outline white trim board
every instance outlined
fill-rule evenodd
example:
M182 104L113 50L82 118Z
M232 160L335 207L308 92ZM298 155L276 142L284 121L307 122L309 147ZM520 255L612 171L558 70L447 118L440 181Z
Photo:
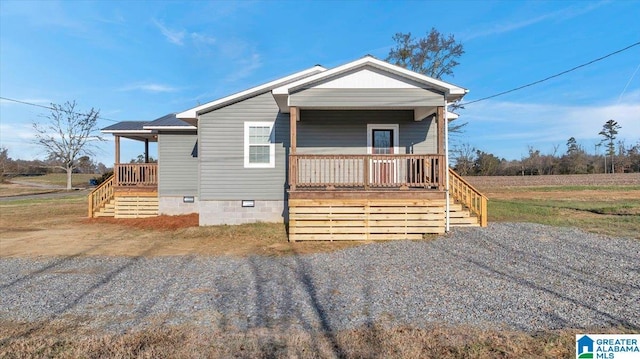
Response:
M379 130L377 129L386 130L393 130L394 136L393 140L394 142L394 154L399 154L399 124L367 124L367 154L372 154L372 130Z

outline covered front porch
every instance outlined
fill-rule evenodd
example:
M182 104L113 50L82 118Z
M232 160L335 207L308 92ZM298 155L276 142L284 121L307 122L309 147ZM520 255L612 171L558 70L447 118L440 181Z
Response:
M444 234L448 222L464 225L480 224L461 203L447 202L447 177L449 173L446 165L445 144L445 122L444 106L434 106L430 112L425 112L417 119L414 111L402 108L380 109L308 109L297 107L290 107L288 171L288 209L289 237L292 241L315 240L383 240L403 238L418 239L427 234Z
M143 128L147 122L140 122L126 121L110 126L102 130L103 133L110 133L114 135L114 157L113 175L107 179L92 191L88 197L88 214L89 218L98 217L137 218L154 216L158 214L158 164L150 162L150 143L157 142L157 132ZM142 145L143 150L141 158L145 163L121 163L122 139L134 141L137 146Z

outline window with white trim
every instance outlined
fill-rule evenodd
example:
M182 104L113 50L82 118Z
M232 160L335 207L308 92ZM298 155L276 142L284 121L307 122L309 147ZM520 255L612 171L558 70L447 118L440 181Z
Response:
M273 127L273 122L244 122L244 168L275 168L275 145L274 141L275 135Z

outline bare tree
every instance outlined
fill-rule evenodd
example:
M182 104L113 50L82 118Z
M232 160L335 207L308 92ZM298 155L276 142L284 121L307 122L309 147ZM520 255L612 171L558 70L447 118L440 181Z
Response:
M441 79L445 75L453 76L453 68L460 64L456 61L464 52L463 45L455 40L454 36L450 34L447 36L432 28L426 37L417 39L413 38L410 32L405 34L401 33L397 33L392 37L396 43L395 47L390 50L387 60L397 65L434 78Z
M476 149L472 147L469 143L464 143L463 145L457 146L453 149L454 155L454 159L456 163L454 168L460 175L464 176L471 175L473 171L475 159Z
M48 157L56 162L56 166L65 170L67 174L67 183L66 187L69 191L72 187L72 171L77 168L80 157L94 155L95 141L104 141L102 137L97 134L97 122L100 111L93 108L87 113L81 113L76 110L76 101L68 102L62 105L51 104L51 114L43 116L48 120L43 124L33 123L36 138L35 143L45 149Z
M4 147L0 147L0 183L3 183L5 180L5 174L10 171L9 170L10 164L12 163L12 159L8 156L8 149Z
M416 39L412 37L411 33L397 33L392 37L395 43L395 47L391 49L386 60L394 64L437 79L442 79L443 76L453 76L453 69L460 63L456 60L465 53L461 42L457 42L452 34L444 35L433 27L425 37ZM449 123L449 133L462 133L467 123L454 123L453 121ZM452 111L464 108L456 103L451 105Z

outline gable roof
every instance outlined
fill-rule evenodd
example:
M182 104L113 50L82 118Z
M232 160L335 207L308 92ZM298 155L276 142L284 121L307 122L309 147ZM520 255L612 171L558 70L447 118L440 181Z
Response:
M423 85L427 88L431 88L441 91L446 94L448 100L453 101L460 99L469 91L467 89L424 75L406 69L375 58L369 55L362 58L334 68L287 84L276 88L273 91L274 96L288 95L296 91L313 85L332 78L338 77L353 70L370 66L396 75L418 83Z
M317 65L316 66L270 82L237 93L187 110L176 114L177 119L190 120L196 120L199 114L209 112L236 102L264 93L271 91L272 89L300 79L306 77L313 75L320 72L327 71L324 67Z
M155 130L195 130L198 128L190 124L177 118L175 113L171 113L161 117L157 119L147 123L143 127L144 129Z

